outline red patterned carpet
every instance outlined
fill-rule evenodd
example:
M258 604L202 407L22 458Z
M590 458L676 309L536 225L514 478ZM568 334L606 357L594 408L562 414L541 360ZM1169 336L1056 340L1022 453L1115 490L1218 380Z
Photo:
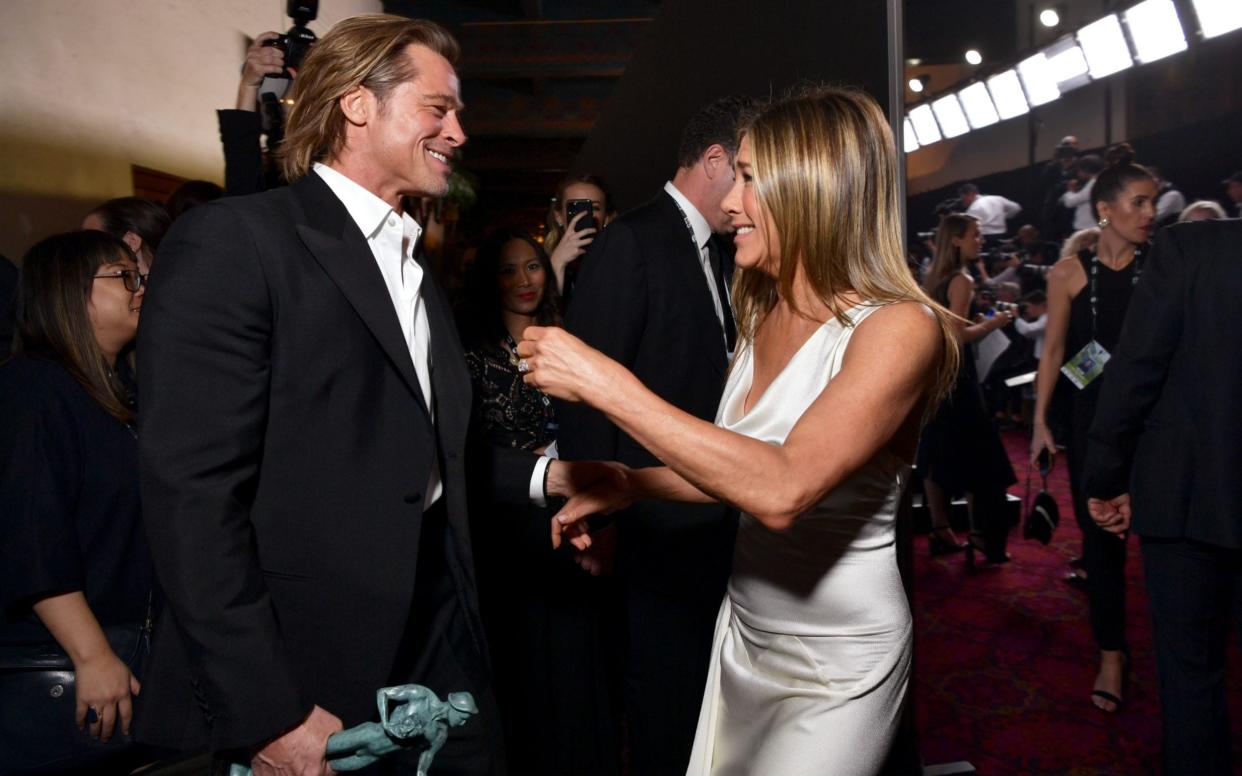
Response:
M1080 533L1072 515L1064 456L1059 456L1048 486L1060 505L1062 520L1053 542L1047 547L1021 538L1020 528L1010 535L1010 564L968 575L961 555L930 559L925 537L916 538L915 584L916 650L916 708L922 755L928 764L968 760L985 776L1008 774L1068 774L1072 776L1160 774L1159 700L1152 640L1137 539L1129 538L1127 629L1134 663L1121 712L1111 715L1095 709L1088 700L1098 656L1088 630L1086 595L1063 582L1068 560L1079 553ZM1230 668L1231 719L1235 746L1235 773L1242 774L1242 657L1233 649ZM1025 435L1014 433L1004 439L1020 479L1025 480ZM1022 483L1011 490L1021 498Z

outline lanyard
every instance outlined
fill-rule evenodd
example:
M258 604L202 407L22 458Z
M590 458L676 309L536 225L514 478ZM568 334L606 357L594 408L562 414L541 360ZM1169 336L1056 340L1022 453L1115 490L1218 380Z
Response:
M1098 301L1098 284L1099 262L1098 251L1091 254L1090 288L1089 300L1091 315L1091 328L1092 340L1096 340L1098 313L1097 305ZM1131 282L1132 287L1136 285L1142 273L1142 262L1143 250L1141 246L1136 248L1133 260L1134 272Z

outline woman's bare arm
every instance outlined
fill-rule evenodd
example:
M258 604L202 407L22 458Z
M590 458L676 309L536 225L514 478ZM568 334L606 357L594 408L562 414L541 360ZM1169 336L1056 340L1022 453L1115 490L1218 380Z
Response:
M643 493L689 500L701 500L687 485L704 495L734 505L770 527L782 529L884 448L914 411L920 409L943 347L936 318L922 305L902 302L877 311L859 326L844 357L842 369L797 422L783 445L774 445L716 427L674 407L646 389L630 372L560 330L530 328L520 350L532 367L527 381L552 395L571 400L583 400L606 414L614 423L669 466L672 474L656 469L634 474Z

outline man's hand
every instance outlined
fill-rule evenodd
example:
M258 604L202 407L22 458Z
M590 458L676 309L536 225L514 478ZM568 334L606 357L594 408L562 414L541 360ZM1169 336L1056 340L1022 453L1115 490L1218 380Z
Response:
M341 730L343 725L340 719L316 705L308 716L301 724L279 737L272 740L255 753L250 765L254 776L330 776L335 773L326 760L326 747L329 736Z
M546 495L566 498L570 498L590 488L603 479L624 479L624 472L628 470L626 466L617 462L577 461L572 462L556 459L549 462Z
M1129 531L1131 519L1131 509L1130 496L1127 492L1113 498L1104 500L1093 498L1088 498L1088 511L1093 520L1104 530L1117 535L1124 539Z

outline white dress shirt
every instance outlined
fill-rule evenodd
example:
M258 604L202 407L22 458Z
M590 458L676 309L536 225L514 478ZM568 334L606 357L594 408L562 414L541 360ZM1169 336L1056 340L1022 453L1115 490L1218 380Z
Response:
M414 258L414 250L423 228L406 213L398 215L390 205L362 186L341 173L321 163L315 163L314 169L342 203L366 239L386 286L411 357L419 385L434 424L434 400L430 375L430 330L425 306L420 290L424 275L422 268ZM424 512L442 496L443 486L437 458L433 456L431 470L423 500Z
M424 271L414 258L414 251L423 228L406 213L399 215L382 199L341 173L321 163L315 163L314 169L342 203L365 237L387 288L414 366L418 382L434 424L434 400L431 379L430 330L425 306L421 294ZM529 486L529 497L539 506L545 506L544 473L551 459L543 456L536 464ZM444 494L438 461L434 456L423 502L424 512Z
M724 330L724 319L723 304L727 301L721 299L711 264L708 244L712 235L712 230L706 219L682 193L670 181L665 184L664 189L675 201L690 224L693 234L693 239L699 250L700 261L711 297L716 315L721 325L722 337Z
M1073 229L1077 231L1097 226L1097 222L1091 207L1091 194L1096 178L1092 177L1088 183L1075 192L1067 191L1061 196L1060 201L1063 206L1075 209L1073 220Z
M1041 358L1044 343L1047 323L1047 313L1034 320L1029 322L1019 316L1014 321L1015 329L1023 336L1033 341L1033 354L1036 359Z
M978 220L980 232L985 236L1005 234L1007 230L1007 219L1017 215L1022 209L1020 205L1000 195L987 195L979 194L965 212Z

